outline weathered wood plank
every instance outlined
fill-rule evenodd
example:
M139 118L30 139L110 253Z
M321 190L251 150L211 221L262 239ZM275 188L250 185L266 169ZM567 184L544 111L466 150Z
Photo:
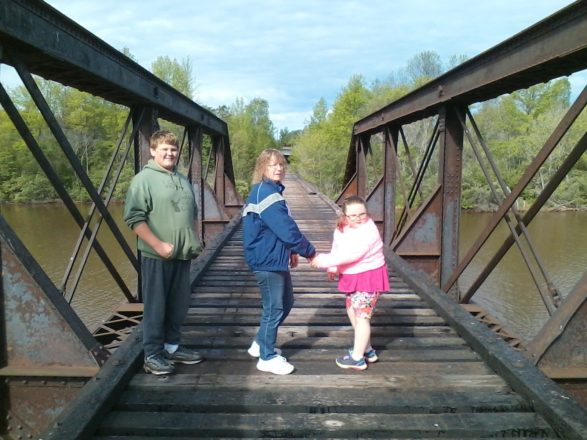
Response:
M420 376L407 374L401 375L385 371L380 374L358 374L354 372L339 370L330 374L311 374L310 369L312 365L308 365L304 362L297 362L295 374L284 376L267 375L256 370L254 362L241 369L240 374L216 373L205 374L183 372L194 369L182 368L181 374L174 375L163 378L145 374L138 374L131 380L131 386L157 388L181 387L193 389L205 387L216 388L236 388L256 390L271 386L277 386L281 389L287 388L302 389L309 387L314 389L323 388L337 388L341 390L388 389L404 392L408 389L413 390L473 390L485 388L501 392L507 391L508 387L500 376L483 374Z
M345 397L336 389L321 388L317 389L281 389L277 391L269 389L253 393L249 390L237 389L200 389L192 393L186 393L181 389L169 389L162 393L157 394L147 387L136 388L131 386L117 402L117 411L161 411L256 413L294 412L309 413L371 413L403 414L418 413L425 414L499 412L531 412L531 406L519 396L511 393L483 389L465 393L453 391L438 392L414 391L405 393L384 389L370 389L368 393L356 393L349 397Z
M455 336L456 332L448 326L421 326L397 325L393 326L389 325L373 325L371 333L373 337L378 336L386 336L390 338L412 336L420 337L431 336L437 336L439 337L449 335ZM313 326L291 326L282 326L278 331L278 339L294 332L297 336L312 337L344 337L348 338L352 337L352 332L347 325L336 325L321 326L317 328ZM217 336L230 336L234 337L247 336L252 340L255 336L257 332L257 328L244 326L240 327L218 325L213 327L192 325L194 326L186 326L183 335L191 338Z
M370 365L367 371L361 372L340 369L335 363L335 354L331 351L331 358L315 359L311 358L302 350L288 357L289 361L296 366L295 375L319 376L329 380L335 375L344 375L349 382L361 384L363 379L371 381L378 380L379 376L404 376L408 382L411 376L426 376L426 380L439 376L448 376L469 377L468 381L472 382L476 376L492 376L499 377L482 362L464 362L456 363L443 361L413 362L398 361L394 362L381 361ZM217 360L209 360L195 366L185 365L177 365L178 374L205 375L220 375L247 374L255 376L267 376L265 374L256 370L256 360L243 353L241 357L230 362L226 362L221 359ZM299 378L300 383L307 378ZM328 386L327 381L324 386Z
M235 310L223 310L224 314L211 314L207 315L190 313L187 317L185 323L186 326L195 325L217 325L222 323L236 325L245 325L258 326L259 322L259 315L244 315L239 313ZM446 324L442 318L435 316L395 316L388 319L389 325L403 325L407 324L436 326ZM343 324L349 320L340 314L329 318L329 322L325 322L323 319L308 319L311 314L301 315L292 313L287 321L289 325L314 325L318 327L322 325ZM376 321L374 316L374 323Z
M406 337L391 339L387 337L382 337L376 336L372 338L373 346L382 349L411 348L440 348L442 347L453 348L466 345L462 339L458 337ZM325 338L311 338L300 336L294 334L287 338L278 339L279 346L283 349L334 348L347 348L352 341L352 335L342 338L329 337ZM192 347L210 347L214 346L231 347L248 347L251 342L251 338L241 339L234 337L225 337L219 336L206 339L198 338L192 338L188 335L182 339L185 344Z
M439 438L475 438L502 437L506 435L550 436L554 433L540 417L533 413L504 413L422 414L273 414L269 417L265 414L241 414L237 417L232 414L215 413L153 412L121 412L110 413L105 419L98 433L123 434L130 432L141 435L208 436L256 436L260 438L276 437L307 436L310 432L313 438L335 437L342 438L361 436L375 438L382 438L414 436L435 436Z
M288 320L294 317L311 318L320 318L329 319L343 317L348 323L348 319L344 307L340 304L344 301L333 300L333 307L309 308L303 308L295 307L288 316ZM438 318L432 309L426 308L389 308L381 307L376 310L371 322L387 320L397 317L429 317ZM189 317L196 315L216 315L229 313L232 311L241 315L251 315L258 319L261 313L261 308L242 307L238 304L221 307L192 307L189 312Z
M533 409L533 404L518 394L473 351L466 341L394 272L390 275L391 293L383 294L372 320L372 341L380 359L363 372L339 369L333 361L352 345L353 333L344 308L344 296L336 290L336 282L328 281L323 272L314 270L302 259L300 267L292 271L295 301L293 310L278 333L278 344L296 369L290 376L277 376L257 371L255 359L248 355L247 350L258 329L261 307L257 284L244 259L242 251L242 231L238 228L194 284L189 315L182 329L182 343L200 351L206 360L198 365L177 365L177 375L158 377L138 371L92 438L102 440L131 440L141 438L179 439L208 438L383 438L387 439L476 438L556 438L554 431ZM286 196L293 214L304 231L320 249L329 250L334 218L332 208L295 178L288 178Z
M464 346L451 349L443 347L407 348L378 350L378 355L381 362L399 362L403 361L418 362L467 362L479 360L479 356L468 347ZM246 351L249 345L237 347L207 347L202 348L198 347L198 351L208 360L220 360L231 361L246 358L248 355ZM287 355L293 361L302 356L310 359L332 361L334 356L340 355L340 353L334 354L331 349L321 348L304 348L306 349L288 352Z
M130 436L106 435L93 436L92 440L145 440L145 436ZM524 440L528 439L537 440L555 440L560 438L558 437L553 437L533 436L529 437L525 435L521 436L518 434L514 437L505 434L499 436L500 439L505 440ZM184 436L153 436L149 435L148 440L194 440L193 436L186 437ZM254 440L260 437L250 437L246 436L242 437L234 437L220 436L208 437L204 436L198 438L213 438L219 440L236 440L237 438L240 440ZM274 440L307 440L308 437L300 437L295 436L291 437L270 437ZM402 437L401 440L432 440L438 439L438 437ZM385 437L388 440L400 440L398 437L389 438ZM327 437L333 439L338 437Z

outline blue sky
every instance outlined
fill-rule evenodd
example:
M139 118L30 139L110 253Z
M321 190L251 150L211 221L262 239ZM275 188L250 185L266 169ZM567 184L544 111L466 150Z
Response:
M337 0L227 0L201 1L157 0L49 0L48 3L117 49L127 47L141 65L148 69L158 56L167 55L180 61L189 57L194 69L197 102L207 106L232 105L238 97L247 102L256 97L267 99L271 118L276 128L301 129L308 119L316 102L323 96L330 106L353 74L363 75L369 85L375 79L383 80L404 68L412 57L425 50L436 51L445 63L451 55L475 56L571 3L563 0L413 0L400 2L392 0ZM572 83L582 88L586 79L583 74L571 76Z

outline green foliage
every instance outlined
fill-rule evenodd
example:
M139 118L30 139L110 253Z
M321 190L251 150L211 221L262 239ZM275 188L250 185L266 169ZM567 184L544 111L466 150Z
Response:
M439 55L433 51L423 51L412 58L408 63L406 70L409 82L420 85L425 82L427 82L443 73L442 63Z
M362 117L384 107L451 68L465 61L464 56L452 56L446 66L446 70L436 52L425 51L410 60L405 70L385 81L377 80L368 89L360 76L353 76L330 108L322 97L316 104L309 123L294 143L292 160L294 167L301 176L315 184L320 190L331 197L336 197L342 188L353 124ZM564 78L544 83L477 105L474 111L474 118L490 150L507 190L513 188L552 132L569 105L571 88L568 79ZM462 184L462 207L482 210L493 209L505 197L496 176L490 174L490 179L498 191L494 195L469 144L465 141ZM557 148L522 195L523 202L531 203L540 193L585 129L584 115ZM576 172L587 168L587 160L583 157L549 201L549 207L587 207L587 195L584 190L587 180L586 173ZM415 163L420 164L431 136L434 119L428 119L403 127ZM383 139L378 135L371 137L371 155L367 157L368 189L372 189L383 174ZM430 161L422 186L422 196L418 195L417 202L427 196L437 183L438 163L437 155ZM413 178L407 155L400 148L399 156L401 174L409 183ZM398 186L397 201L403 200L404 195ZM482 159L488 168L487 159Z
M83 169L96 187L100 184L125 120L127 111L121 107L85 93L45 80L37 79L38 86L66 136ZM27 146L15 130L5 112L0 111L0 137L5 146L0 153L0 177L0 201L42 201L55 199L58 195ZM25 88L21 86L9 92L44 155L72 198L79 201L89 200L89 196L29 95Z
M193 75L193 66L189 57L184 59L180 62L167 56L159 56L152 64L151 68L153 73L168 84L188 97L188 98L193 99L195 89Z
M513 188L517 183L528 166L538 153L569 106L570 94L570 85L568 79L563 78L544 84L539 84L513 93L485 103L474 113L474 117L504 181L508 188ZM503 191L499 190L497 198L490 193L487 181L480 170L473 172L473 167L478 167L476 158L465 150L465 167L463 173L463 206L481 209L490 209L503 198ZM530 203L538 196L578 139L583 123L581 118L550 156L522 195L523 204ZM580 188L584 178L578 174L570 173L546 206L553 208L587 206L586 196L578 196L563 188L572 186ZM498 189L500 187L494 176L492 180ZM577 168L582 166L580 161Z
M342 186L342 182L352 129L354 122L369 113L368 106L372 95L369 89L365 86L363 77L356 75L351 78L346 86L338 96L330 113L326 109L326 101L322 98L316 104L308 126L299 136L296 142L291 159L295 170L305 179L315 184L323 192L332 197L338 193Z
M238 97L233 104L221 106L212 110L228 124L237 192L247 194L256 157L265 148L292 147L291 166L303 178L313 183L324 193L334 198L342 189L353 126L358 120L384 107L465 60L464 56L452 56L445 65L434 51L425 51L413 57L404 69L390 74L386 80L375 80L368 86L361 75L352 75L330 107L324 98L317 100L307 126L299 131L281 130L277 135L269 114L269 103L260 97L247 102ZM505 183L510 190L516 185L524 171L540 150L569 106L571 86L567 78L544 83L473 106L472 113ZM127 109L79 91L46 80L36 79L38 85L66 135L84 170L97 188L102 181L128 113ZM4 147L0 151L0 202L44 201L57 198L57 194L5 113L0 108L0 139ZM24 87L19 87L8 91L44 154L74 200L87 201L89 197ZM493 209L503 197L503 192L493 195L470 145L465 140L462 183L462 208ZM587 128L587 115L582 114L538 172L521 197L527 206L539 195ZM560 209L584 209L587 205L587 159L584 154L548 202L548 207ZM164 56L156 59L152 66L153 73L190 98L195 93L190 59L180 61ZM416 169L421 161L432 134L435 117L403 126ZM366 158L370 191L383 175L384 143L381 133L371 137L371 154ZM417 203L427 196L438 182L438 162L435 156L430 162ZM210 138L205 135L202 154L204 172L211 184L215 165ZM114 198L123 198L134 171L129 160L114 191ZM409 184L413 179L410 161L400 140L398 155L401 175ZM160 120L161 126L182 136L183 128ZM399 203L410 188L398 186L396 193ZM499 188L496 176L491 176L492 183Z
M246 105L243 99L237 99L229 109L225 108L218 109L224 116L229 128L232 158L237 190L244 196L248 191L256 159L260 152L267 148L277 148L277 143L274 136L275 129L269 117L269 106L266 100L255 98Z
M286 128L280 130L278 137L277 142L279 146L291 146L297 139L301 133L301 130L290 131Z

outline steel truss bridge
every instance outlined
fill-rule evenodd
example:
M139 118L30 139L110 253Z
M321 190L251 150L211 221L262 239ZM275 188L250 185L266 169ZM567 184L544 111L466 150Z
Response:
M587 439L585 380L587 376L587 271L563 299L532 244L527 227L586 151L587 133L581 133L534 203L521 213L515 203L570 130L587 105L587 87L579 94L513 188L507 187L475 119L474 104L587 69L587 2L579 0L355 123L339 200L331 201L293 174L288 179L288 203L305 234L324 247L329 239L328 226L341 199L353 193L364 196L384 238L393 287L380 319L374 319L374 339L381 348L381 361L362 376L342 374L333 366L332 357L347 345L349 330L334 288L303 264L294 274L297 304L279 340L299 371L277 383L257 374L246 354L260 312L253 281L242 260L240 229L241 196L236 192L227 124L41 0L0 0L0 63L13 66L66 159L93 202L88 214L79 211L45 150L2 83L0 105L81 230L60 285L50 280L8 223L0 215L0 254L2 269L1 434L8 439L40 438L71 439L101 438L286 437L473 438L486 437ZM136 286L129 286L96 237L101 226L106 226L138 273L138 260L108 210L125 163L132 161L136 173L149 158L148 139L164 120L184 128L181 151L201 214L195 227L207 249L193 264L193 300L185 327L186 343L204 352L207 360L199 367L182 369L166 382L141 373L141 295ZM128 108L127 119L101 184L92 183L33 75L72 87ZM514 244L527 264L537 294L551 317L530 342L518 339L470 300ZM91 251L97 254L127 301L95 333L90 332L64 297L74 295ZM499 206L465 255L458 255L464 149L471 148ZM469 288L461 290L458 280L500 224L510 232ZM410 124L424 122L432 127L419 164L412 159L416 139L410 139ZM375 145L384 150L380 176L370 175L369 162ZM400 153L410 164L410 173L401 172ZM422 183L432 174L434 186L426 189ZM370 399L355 391L368 389Z

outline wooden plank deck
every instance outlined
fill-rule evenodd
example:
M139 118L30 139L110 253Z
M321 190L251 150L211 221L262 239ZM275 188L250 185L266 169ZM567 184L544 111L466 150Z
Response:
M311 269L304 259L292 272L295 296L294 309L279 331L278 344L296 369L292 375L278 376L256 370L256 362L246 351L256 333L261 309L256 283L244 260L242 248L242 231L239 226L226 242L212 253L195 284L189 314L183 329L183 343L202 352L206 360L196 366L179 365L177 375L159 377L143 373L139 335L114 354L109 371L101 372L80 397L80 404L65 414L50 438L90 438L101 440L224 438L365 438L407 439L445 438L460 439L497 437L554 439L561 430L536 411L537 402L513 390L506 380L508 374L497 375L458 333L425 301L393 273L391 277L391 293L383 294L372 321L372 340L381 360L362 372L342 370L333 361L352 345L353 333L345 313L343 296L336 291L336 283L328 281L324 272ZM335 215L331 205L293 176L288 175L286 197L298 224L320 251L329 249ZM569 432L586 432L575 415ZM71 426L73 420L84 420L79 427ZM555 408L559 401L551 399L550 404ZM580 433L567 438L583 438Z

